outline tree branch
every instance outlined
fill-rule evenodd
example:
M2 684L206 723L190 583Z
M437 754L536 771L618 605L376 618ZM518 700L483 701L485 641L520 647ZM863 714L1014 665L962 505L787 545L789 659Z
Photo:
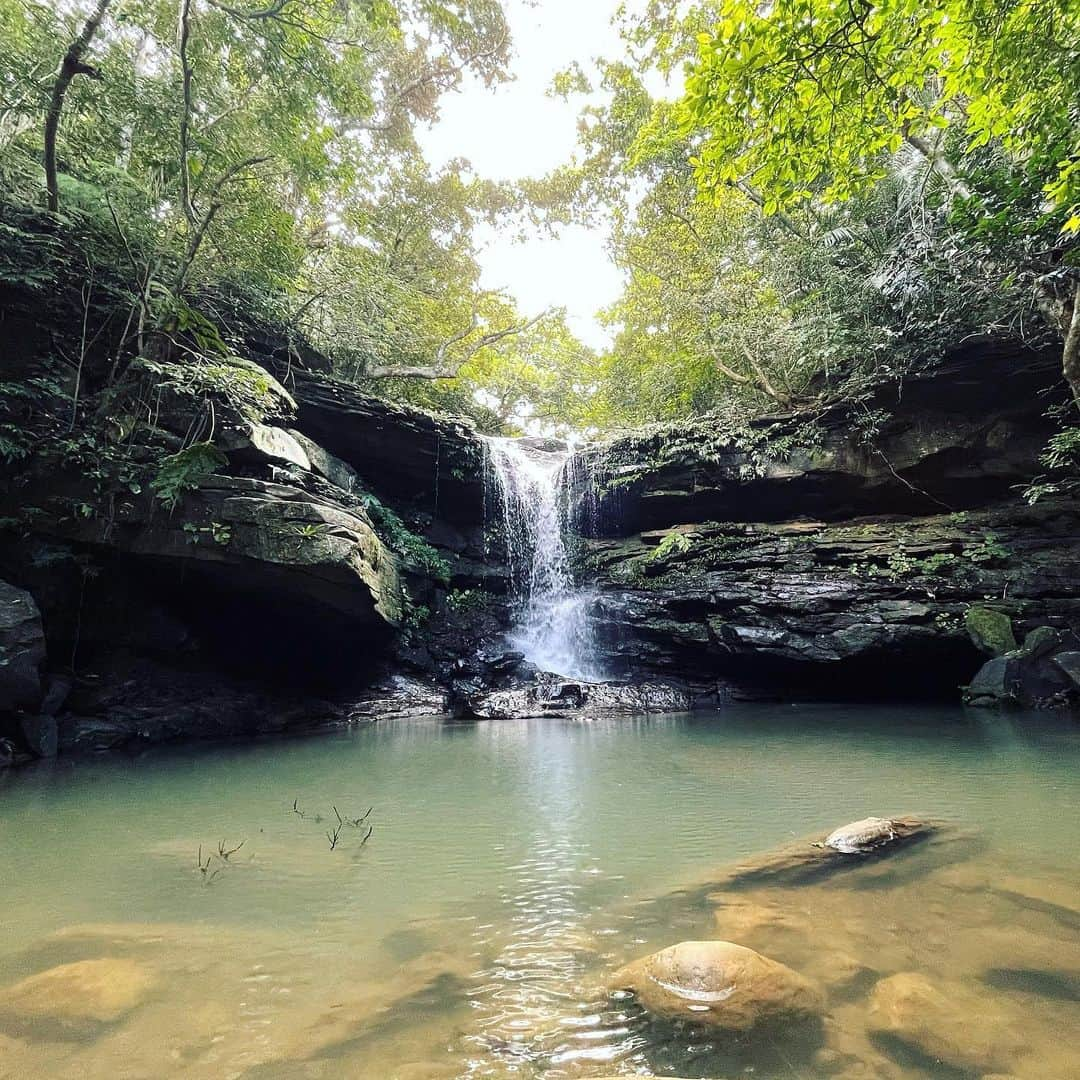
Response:
M969 198L972 194L971 189L948 160L941 152L938 143L932 144L920 136L913 134L905 127L903 134L904 140L926 160L928 167L942 178L953 193L963 198Z
M467 67L479 60L491 57L506 44L505 33L497 43L487 48L478 50L463 57L459 62L448 67L443 67L438 63L432 64L406 83L394 93L388 104L384 104L382 111L385 118L380 122L356 120L350 122L349 127L357 131L386 132L392 128L398 108L407 97L426 83L455 77Z
M425 366L377 366L366 370L367 377L375 379L392 378L413 378L431 380L455 378L463 365L482 349L510 336L524 333L549 315L551 310L545 310L528 321L485 334L470 344L464 354L451 363L446 362L447 353L455 345L468 338L478 328L478 315L474 310L470 326L465 330L454 335L438 347L433 364Z
M99 81L102 77L96 68L82 61L90 42L97 32L112 0L98 0L97 5L85 23L79 35L70 45L61 62L54 82L45 122L44 137L44 166L45 170L47 207L50 212L57 212L59 205L59 198L56 156L56 140L65 97L73 78L80 74Z

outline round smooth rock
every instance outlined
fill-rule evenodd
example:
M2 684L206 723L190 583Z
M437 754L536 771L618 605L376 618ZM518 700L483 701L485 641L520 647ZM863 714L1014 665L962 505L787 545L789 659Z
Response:
M760 1026L806 1020L819 1016L823 1007L822 995L813 984L793 970L746 947L725 941L689 941L675 945L625 966L609 981L612 989L632 989L639 1003L651 1014L664 1019L686 1021L724 1031L744 1032Z
M893 822L889 818L869 817L840 827L832 832L824 842L825 846L844 854L860 854L874 849L896 840L898 835Z

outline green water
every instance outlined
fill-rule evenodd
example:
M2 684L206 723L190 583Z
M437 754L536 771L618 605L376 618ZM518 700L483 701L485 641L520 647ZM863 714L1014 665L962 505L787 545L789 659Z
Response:
M0 842L4 871L4 934L0 944L0 983L8 985L53 965L95 957L128 956L155 973L154 994L122 1019L60 1036L46 1019L0 1036L0 1076L589 1077L621 1072L689 1076L861 1076L847 1058L801 1045L766 1055L744 1045L737 1053L692 1031L662 1029L597 989L618 964L686 938L717 936L712 912L694 887L729 863L869 814L919 813L955 823L978 839L948 859L1056 891L1045 932L1037 908L979 907L980 927L1021 923L1032 935L1032 958L992 968L1037 973L994 991L1016 1014L1080 1020L1080 1004L1070 999L1080 968L1062 897L1079 881L1080 725L1048 715L1001 717L935 709L751 706L707 714L585 722L545 720L467 725L424 720L383 724L310 738L167 751L41 766L0 777ZM864 940L847 950L880 975L908 967L937 972L940 938L963 943L974 893L942 878L932 906L892 933L909 951L885 963ZM949 1066L877 1046L867 1076L962 1076ZM1033 1038L1016 1072L1041 1062L1043 1076L1080 1076L1080 1056L1065 1059ZM824 898L833 942L852 890L844 888ZM833 1025L859 1025L858 996L835 1003ZM345 824L332 851L333 806L347 819L370 813L371 832ZM949 961L971 982L978 967L975 945ZM791 966L809 946L776 938ZM903 911L919 907L917 875L896 885L911 892ZM1048 983L1037 975L1047 953L1061 958ZM752 943L769 953L768 927Z

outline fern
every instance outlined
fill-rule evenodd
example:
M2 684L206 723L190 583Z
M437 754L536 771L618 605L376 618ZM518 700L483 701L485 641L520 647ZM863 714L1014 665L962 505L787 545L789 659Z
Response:
M204 481L226 462L225 454L211 442L198 442L166 458L161 462L156 476L151 484L158 498L171 509L175 507L185 492L197 489Z

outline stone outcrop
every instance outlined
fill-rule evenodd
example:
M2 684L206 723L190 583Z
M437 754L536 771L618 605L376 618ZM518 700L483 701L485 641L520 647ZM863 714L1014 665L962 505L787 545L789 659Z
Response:
M38 608L31 594L0 580L0 713L36 708L42 697L42 669L45 658L45 638Z
M420 507L411 490L389 505L377 498L363 468L391 493L397 480L378 454L400 451L418 494L428 481L421 436L425 431L448 463L480 450L468 427L355 395L365 411L333 414L343 427L356 423L372 440L341 440L356 451L355 465L338 457L298 427L292 395L278 388L272 424L234 417L216 436L210 465L163 499L149 450L125 461L122 482L79 461L32 460L0 503L20 524L19 536L0 546L0 566L41 600L51 656L60 671L77 655L77 678L51 679L47 690L70 689L44 710L41 625L33 645L30 595L6 605L12 654L8 708L32 711L0 727L4 756L112 748L132 743L271 731L441 710L447 697L433 677L476 647L474 626L501 628L496 602L466 613L449 612L445 597L450 588L496 594L506 588L498 566L485 559L479 511L473 526L454 524ZM162 437L167 442L192 423L191 404L178 397L162 408ZM418 641L419 627L434 614L428 645ZM403 425L395 451L386 432Z
M1044 625L1061 635L1056 653L1080 652L1080 587L1080 506L1068 497L1023 504L1015 488L1035 477L1048 430L1046 403L1061 393L1054 358L994 340L974 340L926 371L878 390L866 409L879 412L871 431L861 420L863 409L837 406L816 417L767 417L735 430L719 421L649 429L588 448L578 458L577 520L583 536L578 572L600 587L599 632L609 668L622 677L683 679L699 691L723 695L845 698L959 697L960 687L973 683L972 699L1038 704L1077 699L1068 661L1041 661L1036 679L1016 657L1014 636ZM972 683L987 655L1009 657L990 666Z
M964 618L972 605L989 606L1023 630L1047 623L1065 633L1080 614L1080 510L1069 500L1029 506L1012 501L981 510L919 517L877 516L840 523L815 521L685 524L624 539L586 541L586 567L601 587L602 633L611 668L624 674L711 679L742 694L807 693L835 697L958 696L958 687L971 681L985 657L972 641Z
M619 970L610 980L611 989L632 989L638 1002L652 1015L669 1021L683 1021L728 1033L745 1033L757 1029L810 1021L820 1016L824 1002L818 989L795 971L748 948L725 941L687 941L662 950Z
M1036 627L1026 635L1022 645L1017 647L1009 624L1009 635L1002 635L1002 645L1012 645L1007 651L994 650L995 655L980 668L964 691L964 699L969 704L977 706L997 706L1043 707L1074 702L1080 690L1080 668L1076 665L1080 657L1080 637L1074 631L1045 626Z
M298 403L296 425L307 436L355 470L364 485L398 507L408 503L446 521L473 527L483 519L483 446L472 425L467 420L436 416L416 408L394 404L367 395L347 383L301 370L292 370L284 380Z
M783 521L799 515L834 522L884 510L913 515L974 508L1010 495L1016 486L1030 481L1054 424L1045 416L1048 405L1062 399L1059 357L1050 352L1033 352L1007 339L972 339L948 356L895 383L883 385L861 406L838 405L817 414L763 417L740 427L716 418L661 425L620 436L584 450L579 467L595 481L593 504L586 508L594 530L612 535L698 521Z

